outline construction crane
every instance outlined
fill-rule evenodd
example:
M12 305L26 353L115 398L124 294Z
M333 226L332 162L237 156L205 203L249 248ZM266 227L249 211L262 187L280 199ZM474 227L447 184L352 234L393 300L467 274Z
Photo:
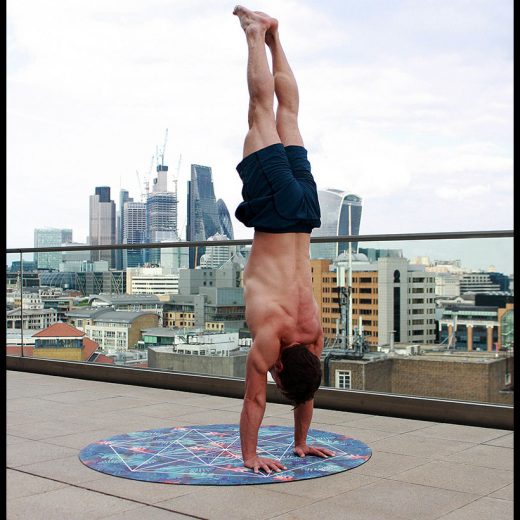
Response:
M144 187L145 189L146 196L148 195L149 191L149 186L150 180L152 173L154 161L155 156L153 154L152 156L148 173L146 178L145 179Z
M141 196L141 202L144 202L145 200L145 192L142 186L139 172L140 171L136 170L137 179L138 181L138 185L140 190Z
M162 149L159 151L157 148L157 171L162 171L162 167L164 166L164 156L167 142L168 134L168 129L166 129L164 143ZM161 161L159 165L159 155ZM160 166L161 168L158 167Z
M150 166L148 171L142 183L139 171L137 169L136 171L138 182L139 190L140 188L141 200L142 202L146 202L149 192L149 180L151 176L152 171L155 157L156 156L152 155Z
M176 170L176 174L173 179L174 192L177 197L177 185L179 177L180 170L182 158L182 154L180 154Z

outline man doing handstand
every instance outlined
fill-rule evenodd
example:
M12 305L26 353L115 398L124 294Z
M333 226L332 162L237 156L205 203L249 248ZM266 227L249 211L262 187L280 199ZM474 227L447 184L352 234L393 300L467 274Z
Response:
M294 453L299 456L312 455L324 457L335 455L331 450L307 445L307 434L312 418L315 393L321 382L320 354L323 348L323 335L316 302L313 296L309 251L311 230L321 225L316 187L297 122L299 103L298 87L280 42L277 19L236 5L234 10L245 33L248 47L247 82L249 92L248 131L244 142L243 159L236 168L243 182L243 201L236 210L235 216L247 226L255 229L252 249L244 273L244 295L247 321L253 340L246 362L245 395L240 421L240 438L244 465L256 472L286 469L280 461L258 456L257 452L258 434L266 407L267 372L270 372L279 389L294 405ZM273 72L269 68L266 51L266 43L271 52ZM274 103L275 94L278 102L275 116Z

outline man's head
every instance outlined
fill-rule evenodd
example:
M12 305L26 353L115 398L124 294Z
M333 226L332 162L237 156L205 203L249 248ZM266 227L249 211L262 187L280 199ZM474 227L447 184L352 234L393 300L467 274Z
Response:
M274 379L283 395L293 403L295 407L303 403L312 399L321 382L322 373L320 360L304 345L299 344L283 349L280 360L271 371Z

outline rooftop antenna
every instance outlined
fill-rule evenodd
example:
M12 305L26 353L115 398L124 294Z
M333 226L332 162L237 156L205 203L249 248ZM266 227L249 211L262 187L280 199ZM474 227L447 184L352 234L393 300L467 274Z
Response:
M353 302L352 293L352 241L349 241L349 245L348 249L349 253L348 258L348 348L352 348L353 341L352 332L353 327L352 318L352 306ZM350 203L348 207L349 227L349 237L352 237L352 223L351 210L352 206Z

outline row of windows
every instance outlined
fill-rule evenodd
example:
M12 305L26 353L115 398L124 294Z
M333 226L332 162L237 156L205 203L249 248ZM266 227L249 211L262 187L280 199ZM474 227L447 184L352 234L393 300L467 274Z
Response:
M412 330L411 333L412 336L427 336L429 335L434 336L435 334L435 329L424 329L426 330L420 329L422 330Z
M182 328L187 327L193 327L194 325L194 321L178 321L180 322L172 321L168 321L166 324L167 327L178 327Z
M127 336L126 332L114 331L105 331L104 335L106 339L107 338L116 338L114 337L122 338L126 338ZM100 334L104 334L101 332L100 330Z

